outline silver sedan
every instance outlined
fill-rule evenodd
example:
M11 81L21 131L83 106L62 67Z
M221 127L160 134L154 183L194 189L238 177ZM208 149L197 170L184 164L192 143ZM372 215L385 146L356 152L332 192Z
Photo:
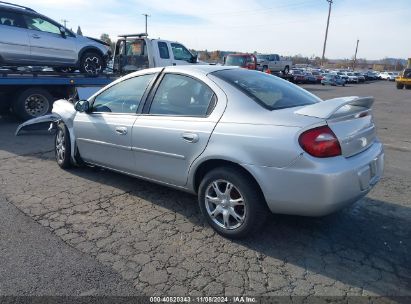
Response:
M87 100L77 102L74 106L66 100L57 101L50 116L56 125L55 152L57 163L64 169L76 164L88 164L102 167L197 194L200 208L210 225L219 233L227 237L238 238L246 236L260 228L269 212L310 216L320 216L333 212L362 198L379 181L383 170L384 156L382 144L377 139L371 109L373 97L345 97L323 101L299 87L277 77L260 72L225 66L185 66L151 69L137 72L124 77L104 88Z

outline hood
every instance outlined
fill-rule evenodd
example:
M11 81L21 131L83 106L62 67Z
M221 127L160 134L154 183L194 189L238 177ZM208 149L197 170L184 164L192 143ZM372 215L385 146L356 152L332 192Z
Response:
M96 38L85 36L85 38L87 38L96 42L104 45L110 47L110 44L106 42Z

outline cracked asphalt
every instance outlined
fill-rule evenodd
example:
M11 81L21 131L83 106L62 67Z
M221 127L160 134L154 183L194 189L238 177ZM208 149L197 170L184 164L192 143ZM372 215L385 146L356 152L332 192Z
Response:
M11 117L0 117L0 196L5 200L1 204L11 204L42 229L46 229L67 246L83 256L83 263L97 263L92 267L106 267L121 276L121 284L132 286L139 295L236 295L306 295L346 296L355 295L411 296L411 132L411 91L396 90L393 83L380 82L338 88L307 85L306 88L324 99L349 95L375 96L374 113L380 138L384 142L386 151L386 166L384 178L366 198L340 212L321 218L309 218L293 216L271 215L264 230L252 239L240 241L227 240L214 233L201 217L196 197L161 186L96 168L76 168L66 171L60 169L54 161L53 138L45 132L13 137L17 122ZM8 277L0 274L0 294L15 294L13 287L3 283ZM15 267L28 267L16 256ZM47 278L48 272L36 274ZM53 295L52 289L42 293ZM124 293L130 292L126 287Z

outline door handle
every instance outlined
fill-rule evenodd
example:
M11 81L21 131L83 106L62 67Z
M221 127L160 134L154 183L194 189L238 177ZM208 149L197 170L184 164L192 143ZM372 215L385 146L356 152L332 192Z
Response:
M116 127L115 130L116 133L120 135L126 135L127 133L127 128L125 127Z
M196 134L192 133L184 133L183 132L182 137L185 141L192 143L194 143L198 142L199 138L200 137Z
M34 35L33 33L32 38L36 39L40 39L41 37L35 34Z

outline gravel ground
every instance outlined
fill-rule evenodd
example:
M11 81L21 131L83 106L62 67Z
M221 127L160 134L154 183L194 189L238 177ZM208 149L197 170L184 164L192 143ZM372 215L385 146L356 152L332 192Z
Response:
M14 137L13 133L17 124L12 118L0 118L0 196L70 246L83 256L86 264L98 263L111 268L141 294L150 295L324 295L330 296L363 295L411 295L411 121L411 91L396 90L393 83L379 82L338 88L307 85L303 87L323 98L354 95L375 96L375 114L379 135L386 146L386 170L384 178L366 198L336 214L320 218L307 218L294 216L272 215L260 235L246 241L231 241L218 236L202 221L195 197L175 190L96 168L77 168L66 171L59 169L53 158L52 137L44 133ZM0 294L10 294L14 287L3 283L6 277L0 275ZM16 255L15 267L27 267ZM29 282L26 287L20 286L22 294L31 289ZM66 277L62 275L60 284L65 283ZM66 270L72 264L62 264ZM44 291L54 295L52 290Z

